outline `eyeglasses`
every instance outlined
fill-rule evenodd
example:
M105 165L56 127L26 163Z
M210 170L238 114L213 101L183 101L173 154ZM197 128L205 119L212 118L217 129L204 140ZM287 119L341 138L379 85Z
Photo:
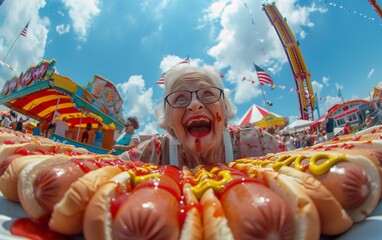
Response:
M173 108L184 108L188 106L191 102L193 93L196 93L197 99L201 102L205 104L211 104L218 101L220 98L223 92L223 90L219 88L215 87L206 87L195 91L181 90L173 92L167 95L164 100Z
M132 124L127 124L123 125L126 127L132 126Z

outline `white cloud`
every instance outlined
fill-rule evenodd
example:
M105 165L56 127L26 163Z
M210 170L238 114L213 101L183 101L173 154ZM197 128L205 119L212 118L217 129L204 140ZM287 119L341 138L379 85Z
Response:
M316 94L317 93L318 96L320 96L321 91L322 93L323 86L322 84L316 81L312 81L312 84L313 90Z
M336 89L338 90L339 89L343 89L344 87L344 86L338 83L335 83Z
M367 76L367 80L368 79L373 75L375 69L373 67L369 72Z
M329 85L329 77L325 77L325 75L322 79L322 81L325 85L326 86L328 87Z
M265 69L270 69L271 74L277 74L284 67L288 67L286 64L288 61L279 39L275 30L262 10L262 3L259 1L244 2L239 0L227 1L221 0L210 5L208 9L204 11L205 15L203 19L205 25L212 24L220 18L220 31L215 40L217 43L208 50L208 54L216 59L215 65L220 69L229 68L230 70L225 80L237 85L233 98L235 103L241 103L250 101L259 96L258 84L252 87L244 87L240 81L244 73L249 73L253 72L253 62L261 66ZM297 6L295 0L287 0L283 1L276 1L281 13L288 19L288 24L297 37L302 38L307 35L303 30L304 27L310 27L314 26L309 19L310 13L318 11L322 11L322 9L317 9L313 3L310 7L303 7ZM252 39L260 39L263 41L255 41Z
M70 25L66 25L66 26L63 24L58 25L56 26L56 30L59 35L62 35L69 32L70 30Z
M100 1L98 0L62 0L62 2L68 10L69 16L72 21L73 28L78 37L82 41L87 41L88 32L92 22L93 18L97 16L101 11L99 7Z
M2 16L2 20L0 24L0 55L5 57L11 46L29 20L30 22L28 29L27 37L19 37L16 43L9 53L5 62L14 68L23 71L29 67L38 63L39 63L45 54L45 48L47 41L48 29L50 25L50 21L48 18L39 16L39 10L45 7L46 2L43 0L32 0L30 1L24 1L21 5L19 1L8 1L1 6ZM0 79L9 80L14 74L14 72L8 69L3 68L0 72ZM0 87L2 88L3 82L2 82Z
M140 76L135 75L130 77L127 81L117 85L118 89L119 89L124 102L123 109L123 115L126 117L135 116L139 119L140 127L139 131L141 134L142 128L145 132L152 129L146 129L146 124L151 124L154 120L154 105L152 100L153 94L153 88L146 88L144 79Z

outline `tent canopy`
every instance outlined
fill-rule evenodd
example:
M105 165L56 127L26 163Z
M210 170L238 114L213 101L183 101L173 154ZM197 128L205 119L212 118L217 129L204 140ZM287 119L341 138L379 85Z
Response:
M290 134L305 131L310 130L310 126L313 122L314 121L306 120L298 119L300 120L297 120L288 125L280 131L280 134Z
M315 128L321 124L321 123L325 121L326 115L324 115L322 116L313 122L310 126L311 128Z
M283 117L279 115L269 111L255 104L253 104L242 117L237 123L237 125L241 126L245 126L254 124L256 126L262 127L266 127L280 125L284 124L284 119Z
M95 124L102 123L104 129L122 129L124 121L122 114L122 99L118 91L113 84L108 81L97 76L86 88L79 85L69 79L54 73L55 59L50 62L44 60L39 65L30 68L24 73L6 82L0 94L0 103L15 111L44 123L51 122L53 119L67 117L69 125L73 127L88 123Z

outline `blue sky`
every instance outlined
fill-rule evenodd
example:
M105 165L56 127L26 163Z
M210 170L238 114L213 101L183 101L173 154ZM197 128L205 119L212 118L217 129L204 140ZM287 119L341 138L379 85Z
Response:
M105 1L95 0L5 0L0 7L0 61L4 58L11 45L28 21L30 21L27 38L20 36L5 62L21 72L45 59L57 58L56 68L59 74L70 77L74 81L84 86L97 74L111 81L116 85L124 99L123 116L134 115L139 118L141 126L138 132L143 134L160 132L154 116L154 108L161 100L163 88L156 84L162 73L188 56L192 64L201 66L205 64L217 66L225 76L223 80L226 88L230 89L231 97L238 110L236 118L231 121L237 122L253 103L265 107L259 85L241 79L245 76L248 80L257 78L252 66L254 62L268 72L277 86L285 86L284 90L277 87L272 91L268 86L263 87L267 101L274 103L270 110L280 115L289 117L291 121L299 117L297 94L289 89L296 89L290 66L277 34L261 8L262 4L272 1L241 0L223 1L193 0L148 0L144 1L128 0ZM344 100L368 98L370 92L382 79L382 20L367 1L314 0L308 1L284 0L275 2L281 13L286 19L300 46L306 65L311 74L311 82L320 99L319 104L321 114L335 104L342 102L337 89L341 89ZM4 66L0 70L0 87L16 73Z

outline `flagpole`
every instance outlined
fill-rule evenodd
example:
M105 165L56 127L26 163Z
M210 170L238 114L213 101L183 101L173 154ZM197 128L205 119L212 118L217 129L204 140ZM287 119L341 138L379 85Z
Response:
M339 95L341 97L343 104L344 102L344 101L341 90L340 91L340 87L339 89L338 87Z
M267 109L269 115L270 109L269 111L269 107L266 100L264 92L262 86L262 84L260 84L260 86L261 90L265 105L266 105L266 109Z
M12 49L16 42L19 38L21 36L19 33L18 36L14 41L7 53L3 60L3 62L5 62L7 57Z
M18 35L17 37L12 44L5 56L3 60L3 62L5 62L10 52L13 48L15 44L21 35L21 34L26 27L27 29L28 24L29 26L29 20L27 24ZM2 64L0 67L1 69Z
M315 99L316 105L315 103L316 107L315 105L317 112L318 118L320 118L320 113L319 109L318 100L317 92L315 92Z

